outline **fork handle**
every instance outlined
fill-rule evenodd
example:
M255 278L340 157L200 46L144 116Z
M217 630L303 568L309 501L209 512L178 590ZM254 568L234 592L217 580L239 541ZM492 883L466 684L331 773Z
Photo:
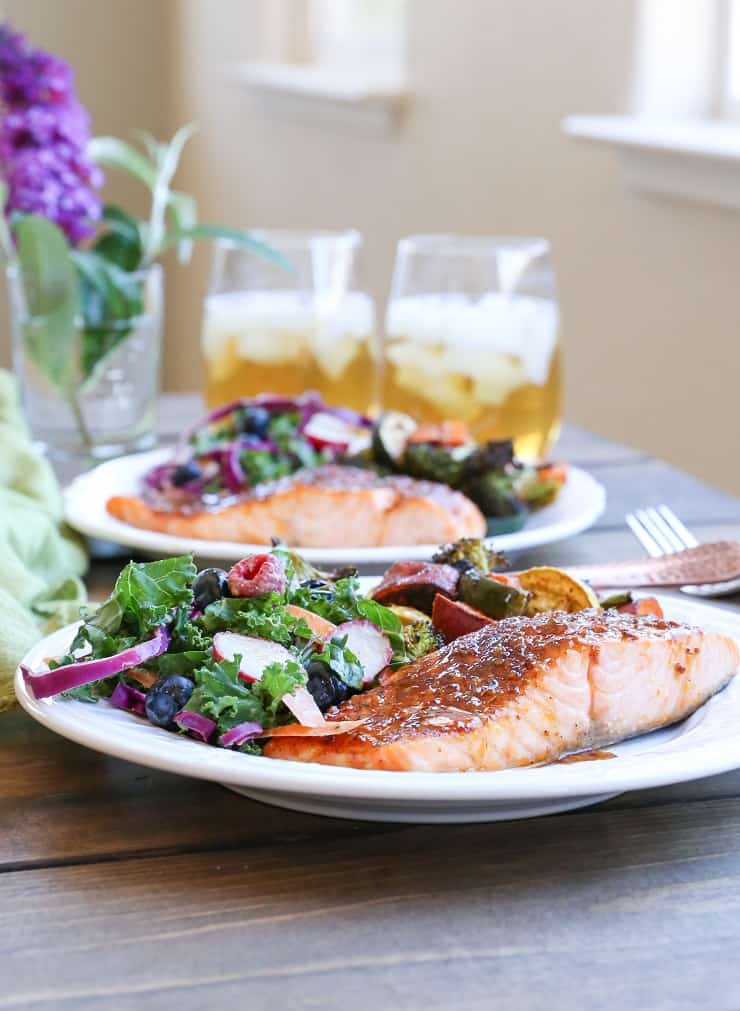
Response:
M740 542L730 541L717 541L704 544L668 555L631 561L624 561L565 567L567 572L600 588L663 587L677 587L689 584L709 584L733 580L740 577Z

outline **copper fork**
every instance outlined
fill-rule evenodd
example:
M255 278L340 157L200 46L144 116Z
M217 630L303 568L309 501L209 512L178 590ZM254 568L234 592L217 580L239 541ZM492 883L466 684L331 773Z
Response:
M652 558L666 558L684 550L698 548L701 544L696 537L667 505L663 505L639 510L627 514L625 518L628 525L638 540ZM730 595L740 591L740 578L731 578L717 582L706 582L688 583L679 587L683 592L691 595L709 597Z

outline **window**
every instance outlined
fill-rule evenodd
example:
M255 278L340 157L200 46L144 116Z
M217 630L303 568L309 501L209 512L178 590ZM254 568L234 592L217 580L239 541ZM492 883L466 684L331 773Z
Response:
M274 113L307 122L341 125L384 131L397 124L404 102L404 71L406 0L260 0L262 60L245 63L237 67L235 76Z
M740 0L639 0L629 109L626 114L572 115L563 120L563 130L572 137L611 145L616 149L624 181L629 188L725 207L740 208Z
M721 80L720 110L730 119L740 119L740 2L736 0L728 0L727 10L720 23L719 43L721 48L720 65L723 69Z

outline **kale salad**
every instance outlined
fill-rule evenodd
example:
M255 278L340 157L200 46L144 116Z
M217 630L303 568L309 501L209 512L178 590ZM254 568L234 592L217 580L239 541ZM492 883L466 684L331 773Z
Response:
M418 635L405 636L401 619L390 609L362 594L354 569L325 574L281 546L246 558L227 571L211 568L198 571L190 555L146 563L130 562L122 571L108 600L83 620L66 655L48 660L40 672L21 667L26 684L37 699L55 695L92 703L102 700L145 718L155 726L186 733L208 743L259 755L262 740L291 726L340 729L338 722L327 724L322 713L373 684L384 669L400 666L419 652ZM430 639L429 648L437 648L440 642Z

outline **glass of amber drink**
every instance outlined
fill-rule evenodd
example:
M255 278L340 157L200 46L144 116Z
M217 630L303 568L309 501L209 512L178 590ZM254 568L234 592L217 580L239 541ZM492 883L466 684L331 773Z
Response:
M205 365L207 403L211 408L241 397L267 392L294 396L308 389L320 392L328 403L366 411L376 408L378 395L374 303L359 283L359 258L362 242L359 232L310 232L258 231L253 234L282 254L288 266L259 257L225 240L215 244L209 289L204 306L202 348Z
M561 368L559 348L559 312L549 242L539 238L470 237L450 235L418 235L400 240L387 312L382 407L407 412L428 423L457 418L465 422L478 441L512 437L517 456L532 462L545 458L559 432L561 403Z

